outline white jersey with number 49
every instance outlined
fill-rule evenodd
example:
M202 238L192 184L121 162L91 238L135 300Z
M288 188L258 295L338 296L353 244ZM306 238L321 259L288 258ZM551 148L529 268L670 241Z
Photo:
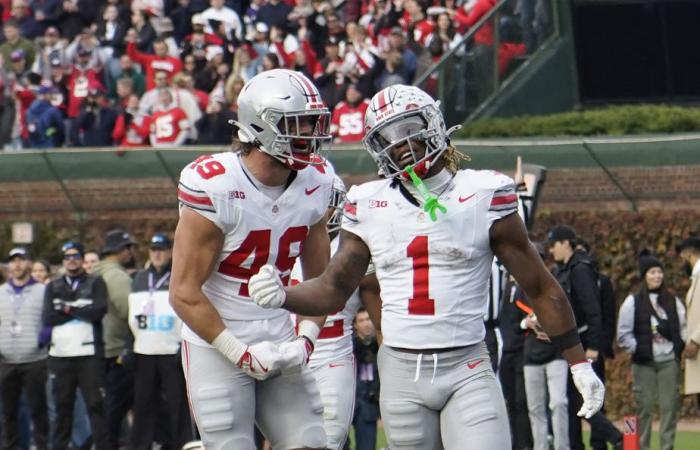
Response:
M293 178L279 198L272 199L260 191L245 168L239 154L228 152L200 157L182 170L178 190L178 197L181 207L191 208L218 226L225 235L223 247L215 268L202 289L223 319L229 321L273 319L289 313L283 310L270 310L259 307L249 298L247 281L265 264L274 264L279 271L284 282L288 282L292 268L301 251L311 226L323 219L331 194L334 172L330 165L310 166L293 173ZM207 344L187 327L183 325L183 339L202 345Z
M313 367L327 363L344 356L350 355L353 351L352 336L352 326L353 320L361 304L357 288L352 294L341 311L328 315L324 325L315 344L314 350L311 356L309 364ZM301 265L298 259L292 271L292 284L297 284L303 281L303 277ZM335 254L338 248L339 242L337 235L331 242L331 255ZM297 317L293 317L295 322Z
M353 187L348 191L342 228L359 236L369 248L381 289L382 305L382 330L385 344L394 347L417 349L447 348L471 345L482 341L484 337L483 313L488 297L488 283L493 257L489 241L489 229L495 221L517 211L517 199L513 180L505 175L491 171L460 170L438 199L447 209L446 213L437 212L437 221L432 221L429 214L417 205L406 189L391 180L380 180Z

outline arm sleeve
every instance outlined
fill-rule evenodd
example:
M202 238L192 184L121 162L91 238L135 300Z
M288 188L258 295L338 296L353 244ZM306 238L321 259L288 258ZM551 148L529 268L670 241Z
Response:
M576 301L578 301L585 316L585 324L588 326L586 343L588 348L599 351L602 347L602 317L600 297L600 293L597 282L597 277L594 271L585 263L579 263L572 268L571 273L571 286L574 293ZM584 324L579 324L579 326L583 326Z
M44 326L56 326L72 320L71 316L66 314L62 311L56 311L53 307L53 303L54 293L52 287L52 283L50 283L45 290L44 296L43 319Z
M367 242L367 234L359 220L358 209L357 187L353 185L347 194L343 212L343 218L341 228L354 234L361 238L365 242Z
M518 200L515 188L515 182L509 177L499 173L495 173L495 187L492 188L491 198L489 204L487 215L489 229L494 222L511 214L517 212L518 206Z
M222 228L222 224L217 223L216 212L213 202L209 194L203 189L195 171L192 166L188 166L182 171L178 188L178 200L181 207L188 207L194 210L213 222Z
M617 334L618 345L625 351L631 354L635 353L637 344L633 333L634 325L634 316L635 312L634 303L634 298L630 295L625 300L621 306L618 317Z
M127 53L129 57L142 66L148 65L149 56L138 51L136 43L131 42L127 44ZM145 67L142 68L145 70Z
M90 322L96 322L101 321L107 311L107 288L105 282L101 277L97 277L93 282L92 291L92 304L79 308L73 308L71 312L73 316L79 319Z

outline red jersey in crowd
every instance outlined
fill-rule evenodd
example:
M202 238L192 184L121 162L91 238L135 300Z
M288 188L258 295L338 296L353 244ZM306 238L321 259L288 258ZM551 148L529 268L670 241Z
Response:
M19 120L20 134L21 138L25 139L29 139L29 132L27 128L26 115L27 111L36 97L35 93L31 88L25 87L16 82L14 90L18 110L16 114Z
M96 70L91 68L84 69L74 66L68 80L68 98L67 117L74 118L78 116L82 102L88 95L89 89L98 89L103 90L100 73Z
M166 146L169 144L175 144L180 133L189 129L190 125L186 113L179 107L175 106L167 110L160 110L153 113L150 126L151 130L151 144L154 146Z
M127 48L127 53L136 63L140 64L145 72L146 80L146 91L155 88L155 81L154 79L156 71L165 71L168 75L168 81L172 80L173 76L182 70L182 60L171 56L160 57L154 54L148 54L139 52L136 47L136 43L128 43Z
M127 128L124 114L117 118L112 135L113 140L121 147L135 147L148 146L148 139L151 120L150 116L134 115Z
M331 122L331 131L337 142L345 143L358 142L362 140L364 136L364 119L365 113L369 105L369 101L365 99L361 101L358 105L353 106L344 101L339 102L334 109Z
M473 26L496 5L496 0L477 0L472 9L468 12L462 7L457 9L454 19L459 26L460 33ZM484 23L482 27L475 33L474 38L475 43L483 45L492 45L493 43L494 20L492 19Z

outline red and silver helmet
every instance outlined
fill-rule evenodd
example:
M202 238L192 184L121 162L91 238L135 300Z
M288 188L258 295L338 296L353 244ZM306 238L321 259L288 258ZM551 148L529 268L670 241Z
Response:
M409 165L413 166L416 173L421 177L425 175L433 162L447 149L449 136L438 103L424 91L414 86L394 85L382 90L373 96L365 115L365 134L363 144L378 166L380 174L387 177L393 177L404 173L402 168L391 156L391 149L406 142L411 158ZM423 156L417 155L415 146L410 141L419 141L427 145Z
M238 136L241 142L253 143L262 150L294 170L299 170L310 164L319 164L324 161L317 156L332 139L329 129L330 125L330 113L323 103L319 91L308 78L299 72L283 69L275 69L260 73L247 82L242 89L238 98L238 120L231 122L238 127Z
M335 175L333 183L331 200L328 207L333 209L333 213L328 220L327 225L328 232L331 233L340 229L342 221L344 204L345 204L347 191L344 183L338 175Z

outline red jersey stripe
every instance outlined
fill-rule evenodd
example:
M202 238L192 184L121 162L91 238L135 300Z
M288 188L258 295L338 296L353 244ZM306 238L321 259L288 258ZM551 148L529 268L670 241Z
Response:
M180 189L178 189L178 198L186 202L191 203L196 205L200 205L213 206L212 202L210 198L205 196L195 196L187 193Z
M493 198L491 204L491 206L505 205L506 204L513 203L517 202L517 195L515 194L509 194L511 195L498 196Z

